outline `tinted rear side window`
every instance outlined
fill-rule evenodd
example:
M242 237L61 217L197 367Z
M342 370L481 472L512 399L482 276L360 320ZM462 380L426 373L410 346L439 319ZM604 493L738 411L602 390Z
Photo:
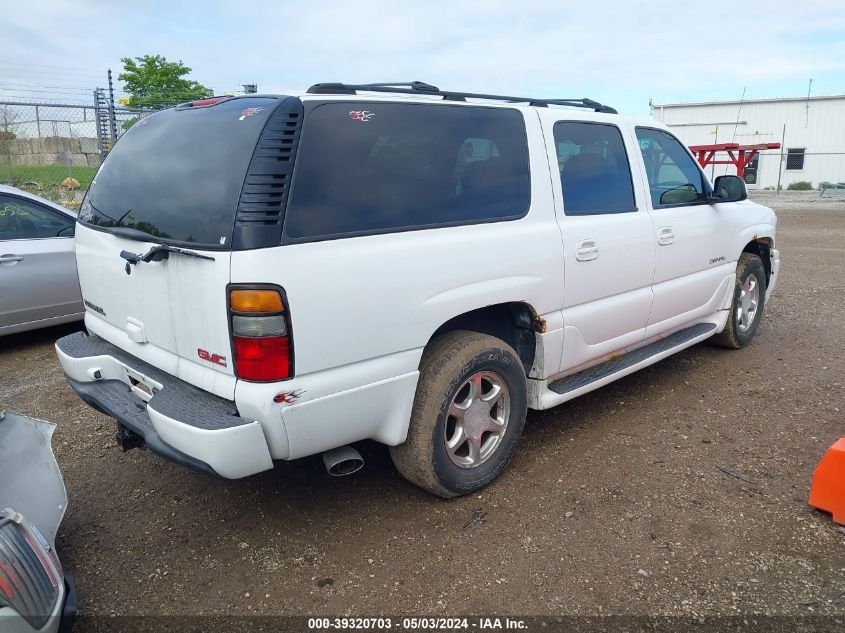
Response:
M246 174L260 134L269 116L279 101L271 98L229 99L209 107L172 109L144 118L125 133L109 154L88 192L86 204L80 212L80 221L106 228L115 227L131 228L150 235L158 240L220 248L230 247L235 214Z
M575 122L558 122L553 126L561 178L565 215L580 215L611 214L637 211L635 201L630 168L622 137L618 128L612 125Z
M479 107L359 102L322 104L307 114L298 154L292 191L286 212L285 233L289 239L314 239L517 218L526 213L531 199L527 141L522 115L516 110Z

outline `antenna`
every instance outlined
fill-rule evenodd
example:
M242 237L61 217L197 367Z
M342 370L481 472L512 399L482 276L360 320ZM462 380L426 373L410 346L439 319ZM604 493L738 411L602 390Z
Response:
M732 137L732 143L735 139L739 122L742 108L744 101L744 97L746 93L746 87L744 87L740 101L734 131Z
M813 79L810 77L809 81L807 97L805 108L806 117L805 120L805 128L808 127L809 117L810 101L810 97Z

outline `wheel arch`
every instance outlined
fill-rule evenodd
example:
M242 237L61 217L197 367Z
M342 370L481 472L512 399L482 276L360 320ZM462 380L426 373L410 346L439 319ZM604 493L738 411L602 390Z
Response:
M545 323L532 306L525 302L514 301L483 306L452 317L437 328L426 343L426 347L437 337L447 332L458 330L468 330L496 337L508 343L517 353L524 366L527 376L531 370L538 352L537 347L543 339L536 334L545 331Z
M756 236L743 247L742 252L745 252L757 255L761 260L764 268L767 286L768 286L772 271L772 266L770 253L774 245L774 240L769 237L758 237Z

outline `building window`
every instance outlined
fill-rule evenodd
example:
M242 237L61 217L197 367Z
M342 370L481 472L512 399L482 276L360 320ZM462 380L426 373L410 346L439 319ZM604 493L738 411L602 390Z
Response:
M805 148L800 148L796 149L787 149L786 166L786 170L803 170L804 166Z

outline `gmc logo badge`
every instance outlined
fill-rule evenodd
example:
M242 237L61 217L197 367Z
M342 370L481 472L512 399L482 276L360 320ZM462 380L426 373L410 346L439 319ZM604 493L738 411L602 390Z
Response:
M223 367L227 367L226 358L215 353L211 353L204 349L198 348L197 351L198 355L201 359L215 364Z

